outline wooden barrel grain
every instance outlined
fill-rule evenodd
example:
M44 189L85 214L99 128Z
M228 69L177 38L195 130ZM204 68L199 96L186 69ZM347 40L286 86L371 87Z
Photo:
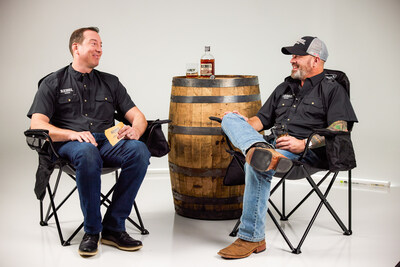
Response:
M235 219L241 216L244 186L223 186L223 178L231 158L226 151L227 146L221 131L220 124L209 120L210 116L222 117L225 111L237 110L242 114L249 117L254 116L261 107L260 93L257 76L235 76L217 76L213 79L174 77L172 83L169 117L171 121L168 128L168 140L171 150L169 154L169 165L172 191L176 213L183 216L192 218L213 220L224 219Z

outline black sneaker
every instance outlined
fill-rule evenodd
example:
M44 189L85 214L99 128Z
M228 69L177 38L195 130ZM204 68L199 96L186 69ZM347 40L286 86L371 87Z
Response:
M103 229L102 234L101 243L107 245L113 246L118 248L119 249L127 251L133 251L138 250L143 247L142 242L138 240L132 239L126 231L118 232L113 231L105 229Z
M96 255L98 250L99 234L89 234L85 233L79 247L79 249L78 251L80 255L85 257L92 256Z

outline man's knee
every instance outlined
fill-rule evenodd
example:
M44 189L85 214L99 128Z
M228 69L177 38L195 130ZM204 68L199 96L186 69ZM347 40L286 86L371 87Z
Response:
M232 112L227 114L223 117L221 124L222 129L223 129L232 125L232 122L234 122L238 120L242 120L245 121L245 119L240 115Z
M76 150L75 153L73 161L74 165L87 166L93 166L91 167L98 166L102 167L102 160L99 151L96 146L92 145L94 144L84 142L79 145Z
M148 165L151 155L147 147L143 142L134 140L136 141L130 141L128 147L128 158L125 160L132 160L135 162L141 162L144 164Z

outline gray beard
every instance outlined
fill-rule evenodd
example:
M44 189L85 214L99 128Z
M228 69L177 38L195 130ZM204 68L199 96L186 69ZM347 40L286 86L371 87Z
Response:
M291 76L294 79L300 80L304 80L302 79L304 78L306 73L305 72L304 70L299 70L301 69L297 70L297 71L293 73L292 71Z

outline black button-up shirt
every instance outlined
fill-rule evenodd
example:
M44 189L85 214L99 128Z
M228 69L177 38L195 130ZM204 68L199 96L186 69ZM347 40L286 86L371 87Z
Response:
M268 129L272 127L276 124L282 124L286 125L289 135L302 139L307 138L313 129L326 128L335 121L342 120L348 122L348 128L351 129L353 124L357 119L349 99L349 97L345 90L339 83L332 79L326 78L325 71L315 76L307 79L302 87L300 87L300 81L289 77L277 87L262 107L257 114L263 125L264 129Z
M75 71L70 65L51 74L42 81L37 92L32 105L28 113L29 118L35 113L40 113L45 115L50 118L50 123L57 127L79 131L104 132L104 130L114 125L114 114L116 111L123 115L135 105L128 94L124 86L121 84L116 76L95 70L88 73L82 73Z

